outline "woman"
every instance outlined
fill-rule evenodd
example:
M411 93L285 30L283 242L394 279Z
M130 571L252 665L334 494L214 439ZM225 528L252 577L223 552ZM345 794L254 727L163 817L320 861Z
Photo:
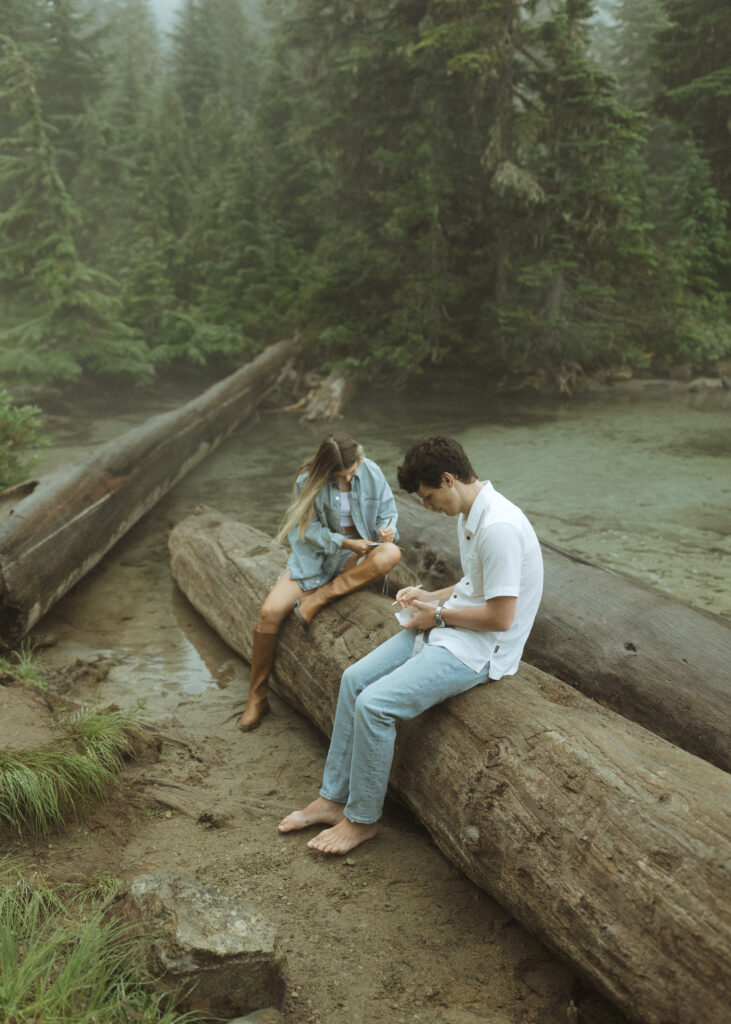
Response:
M400 561L400 549L395 545L397 512L393 495L381 469L364 455L362 448L348 434L330 434L323 440L314 456L303 464L295 481L293 499L277 536L278 542L287 537L292 551L285 570L264 601L254 633L248 702L237 726L246 732L256 728L268 710L267 683L274 657L277 634L282 622L293 608L299 621L306 627L318 611L333 600L386 575Z

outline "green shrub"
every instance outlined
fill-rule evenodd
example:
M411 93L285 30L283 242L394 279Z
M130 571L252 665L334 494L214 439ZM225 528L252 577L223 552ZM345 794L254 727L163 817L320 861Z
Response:
M37 459L37 449L49 441L40 434L41 421L41 410L36 407L28 405L19 406L14 404L10 395L5 389L0 387L0 490L7 488L23 479L28 473Z

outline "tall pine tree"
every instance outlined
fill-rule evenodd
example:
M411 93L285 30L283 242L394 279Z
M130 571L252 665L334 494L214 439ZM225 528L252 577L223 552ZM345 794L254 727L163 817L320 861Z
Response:
M657 73L663 87L656 100L657 110L669 115L697 141L711 165L716 186L721 198L731 206L731 125L729 119L729 106L731 102L731 6L710 0L661 0L670 24L656 35Z
M140 377L151 370L145 348L117 318L118 305L113 296L114 282L80 262L72 233L78 217L58 171L31 71L12 39L0 36L0 96L8 102L14 125L12 134L2 142L0 153L0 181L3 194L12 198L0 214L0 285L10 308L11 325L0 337L0 370L42 379L72 379L85 370L96 372L127 372Z

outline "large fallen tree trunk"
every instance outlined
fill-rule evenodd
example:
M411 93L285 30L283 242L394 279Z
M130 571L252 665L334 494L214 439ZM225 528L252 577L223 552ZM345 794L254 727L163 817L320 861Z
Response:
M717 1024L725 1018L731 986L729 906L728 902L730 776L611 711L536 668L523 664L518 675L475 689L400 727L391 782L427 827L444 853L635 1020L644 1024ZM286 552L267 536L208 508L176 526L169 540L174 577L193 604L234 649L249 659L251 630L265 594L285 564ZM306 633L292 617L285 623L278 645L273 687L329 734L342 670L397 629L388 597L363 591L322 610Z
M686 604L625 575L582 560L550 544L542 543L545 566L544 593L539 613L524 653L525 660L565 681L614 710L727 771L731 771L731 621ZM455 522L426 511L418 500L400 493L397 497L402 562L394 577L408 570L427 588L436 589L457 581L462 576Z
M260 403L293 350L293 343L285 340L266 349L255 360L180 408L153 418L102 447L82 463L16 489L0 527L0 645L14 646L48 609L100 560L119 538L181 478L244 421Z

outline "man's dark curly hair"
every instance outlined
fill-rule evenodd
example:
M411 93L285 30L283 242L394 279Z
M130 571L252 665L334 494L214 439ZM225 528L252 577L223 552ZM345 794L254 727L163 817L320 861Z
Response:
M449 473L462 483L468 483L478 478L463 448L456 440L443 436L431 436L416 442L406 453L403 464L399 466L397 472L399 485L409 493L415 493L421 484L437 489L441 486L443 473Z

